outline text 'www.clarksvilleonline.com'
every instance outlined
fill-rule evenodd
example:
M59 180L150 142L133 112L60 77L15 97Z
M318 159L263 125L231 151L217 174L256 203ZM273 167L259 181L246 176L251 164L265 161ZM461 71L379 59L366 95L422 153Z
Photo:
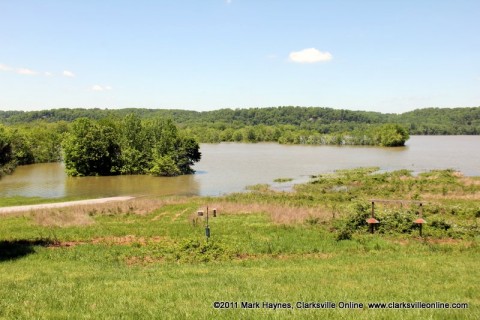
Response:
M440 302L399 302L377 303L367 303L368 309L468 309L468 303L458 302L452 303L444 302Z

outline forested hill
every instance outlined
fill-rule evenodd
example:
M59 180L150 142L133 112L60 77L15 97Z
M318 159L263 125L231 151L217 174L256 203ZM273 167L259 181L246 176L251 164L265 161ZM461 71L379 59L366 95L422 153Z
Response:
M472 108L432 108L420 109L398 115L394 119L393 117L394 122L405 125L409 130L411 134L428 135L438 135L461 134L476 135L480 134L480 107L476 107Z
M291 125L303 129L314 130L323 133L328 133L361 129L373 124L395 123L401 124L409 130L410 134L427 135L469 134L480 135L480 107L468 108L432 108L420 109L401 114L386 114L378 112L356 111L316 107L288 107L251 108L247 109L224 109L202 112L182 110L150 109L138 109L134 108L122 109L57 109L37 111L0 111L0 123L9 124L16 124L27 123L38 120L43 120L50 122L65 121L69 122L82 117L87 117L93 119L101 119L107 117L116 117L121 118L132 113L142 118L150 118L158 116L171 118L181 127L190 127L214 125L219 126L224 124L236 128L261 125L273 126L278 125Z

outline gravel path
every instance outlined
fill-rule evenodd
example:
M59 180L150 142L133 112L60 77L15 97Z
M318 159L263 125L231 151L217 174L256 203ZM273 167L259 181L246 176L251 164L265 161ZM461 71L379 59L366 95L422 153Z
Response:
M28 205L5 207L0 207L0 214L26 211L39 210L37 209L59 208L80 205L101 204L109 202L118 201L125 201L133 199L135 197L127 196L120 196L118 197L112 197L96 199L92 199L84 200L63 202L53 203L40 204L36 205Z

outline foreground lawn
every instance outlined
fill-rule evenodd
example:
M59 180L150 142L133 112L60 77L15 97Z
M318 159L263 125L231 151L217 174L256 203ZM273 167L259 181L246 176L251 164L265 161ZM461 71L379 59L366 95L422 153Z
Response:
M467 179L443 172L418 177L396 174L369 177L368 172L354 173L353 177L324 177L312 184L301 186L292 194L275 193L260 185L250 194L231 195L221 198L181 198L143 199L110 204L38 211L0 216L0 318L11 319L344 319L480 319L480 289L478 285L480 253L478 190L478 179ZM375 234L369 234L364 222L369 213L368 199L373 195L396 199L399 195L378 186L397 184L393 190L410 190L412 198L418 199L421 191L430 197L424 211L427 222L422 239L411 219L416 217L415 208L378 207L378 216L382 223ZM209 220L211 236L207 243L205 236L205 217L197 217L197 210L206 208L207 203L218 208L219 216ZM464 303L463 308L430 308L434 303ZM396 303L403 308L378 309L368 303ZM414 308L406 308L406 303L417 303ZM420 303L428 303L429 308L418 308Z
M253 260L198 264L157 264L129 266L123 263L103 260L102 255L111 256L110 250L104 247L83 246L78 248L60 250L43 248L26 258L13 262L3 262L1 266L1 316L8 318L32 318L41 319L64 318L93 318L97 319L140 318L176 319L193 318L269 318L274 319L295 318L406 319L478 319L479 313L478 272L472 272L478 263L479 253L454 252L447 257L439 253L406 254L373 252L369 254L341 254L331 257L285 257L281 258L265 257ZM293 304L298 301L313 302L386 302L399 301L414 302L466 302L470 305L468 310L438 310L426 309L404 310L342 309L240 309L240 301L261 302L287 302ZM213 309L213 301L229 301L238 302L238 309Z
M0 243L0 316L4 318L37 319L83 318L98 319L129 319L156 318L160 319L211 318L281 319L285 318L390 319L479 319L480 290L478 286L480 252L477 240L423 240L416 237L387 237L380 235L358 234L351 240L339 241L322 226L299 225L293 226L273 224L265 214L234 215L226 213L211 221L212 236L207 244L204 238L203 222L194 227L190 219L198 206L197 200L176 204L168 204L150 214L121 213L95 216L93 225L58 227L40 226L28 215L2 218L1 234L7 239ZM468 302L468 309L424 309L380 310L367 307L368 302ZM290 303L292 308L275 310L270 308L244 309L240 302ZM332 302L338 304L336 309L298 309L295 302ZM339 302L364 303L363 309L339 309ZM237 302L236 308L218 309L213 307L215 301Z

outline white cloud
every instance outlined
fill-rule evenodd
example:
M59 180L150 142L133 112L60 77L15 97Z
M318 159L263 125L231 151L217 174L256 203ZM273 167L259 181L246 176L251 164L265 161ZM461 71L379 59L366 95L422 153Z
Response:
M92 86L91 90L96 91L107 91L112 90L112 87L110 86L109 86L96 85Z
M62 74L64 75L62 76L69 77L75 77L75 74L73 72L66 70L64 70Z
M18 70L17 68L17 73L23 75L37 75L37 72L34 71L30 69L26 68L19 68Z
M10 71L12 68L6 65L2 64L0 64L0 71Z
M290 60L297 63L312 63L328 61L332 59L334 57L328 52L322 52L314 48L307 48L309 49L304 49L300 51L295 52L291 52L289 56Z
M50 72L44 72L44 74L46 77L50 77L54 75Z

